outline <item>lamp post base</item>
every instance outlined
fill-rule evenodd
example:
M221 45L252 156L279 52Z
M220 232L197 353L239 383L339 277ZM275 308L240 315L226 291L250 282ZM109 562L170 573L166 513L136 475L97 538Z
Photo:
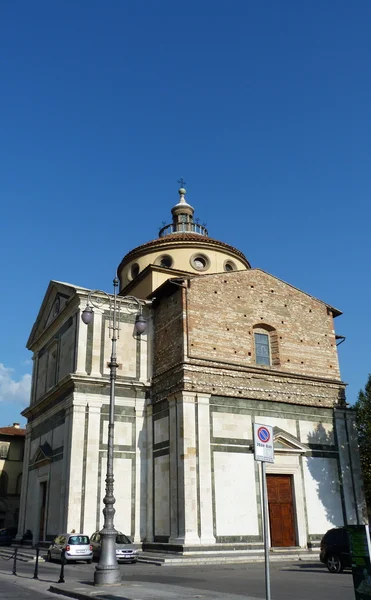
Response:
M102 568L97 565L94 574L94 585L99 586L106 586L121 585L121 574L118 565L106 566Z

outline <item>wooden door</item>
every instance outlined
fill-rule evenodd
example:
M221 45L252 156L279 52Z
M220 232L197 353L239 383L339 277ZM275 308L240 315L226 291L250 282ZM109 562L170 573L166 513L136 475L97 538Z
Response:
M296 546L296 542L293 501L292 486L292 477L288 475L267 475L267 481L268 501L270 525L271 547L283 547Z

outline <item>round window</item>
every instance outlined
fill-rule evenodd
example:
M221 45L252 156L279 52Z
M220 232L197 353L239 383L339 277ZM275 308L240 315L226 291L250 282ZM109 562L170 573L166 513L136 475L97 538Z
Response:
M167 255L163 255L159 257L158 261L156 261L161 267L170 268L171 268L173 264L173 260L171 256Z
M131 278L134 279L139 273L140 269L138 263L134 263L131 267Z
M202 271L208 269L209 267L210 262L207 256L201 254L197 254L192 256L190 261L193 268L199 271Z
M224 264L224 271L229 272L229 271L233 271L237 270L237 268L234 262L230 261L226 261Z

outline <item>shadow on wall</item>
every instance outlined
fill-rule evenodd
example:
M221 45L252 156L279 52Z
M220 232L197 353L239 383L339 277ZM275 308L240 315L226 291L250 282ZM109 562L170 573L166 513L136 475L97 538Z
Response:
M338 460L334 458L312 456L307 458L308 469L313 479L317 484L317 490L318 498L322 505L325 511L327 521L334 526L340 526L344 524L341 494L340 477L338 465ZM327 431L321 422L316 427L314 431L308 434L308 444L312 451L335 451L334 438L332 430ZM345 477L345 481L350 475L350 466L347 464L346 468L349 472Z

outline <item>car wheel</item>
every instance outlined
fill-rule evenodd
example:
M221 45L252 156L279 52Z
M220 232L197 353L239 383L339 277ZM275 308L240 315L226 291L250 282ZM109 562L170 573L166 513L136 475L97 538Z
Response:
M52 559L50 551L48 551L47 554L47 560L48 562L52 562Z
M92 564L92 559L88 560L85 562L88 564Z
M338 555L334 554L329 554L326 559L326 565L330 573L339 573L343 571L343 566L341 561Z

